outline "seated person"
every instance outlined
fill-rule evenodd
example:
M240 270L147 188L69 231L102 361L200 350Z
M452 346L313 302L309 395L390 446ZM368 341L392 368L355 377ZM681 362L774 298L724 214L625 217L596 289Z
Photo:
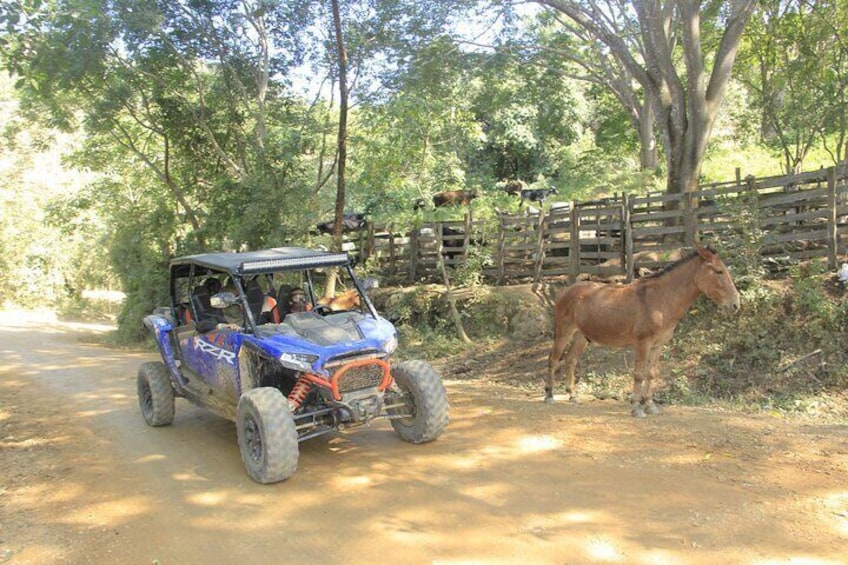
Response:
M300 288L294 287L287 285L280 286L277 302L277 306L278 316L281 321L284 317L290 313L304 312L310 309L309 300L304 290Z
M219 295L227 295L226 300L232 300L233 302L222 309L224 320L226 324L233 326L244 327L247 321L247 317L239 300L234 287L228 286L223 289ZM253 279L244 283L246 287L245 291L252 318L255 323L259 324L263 323L263 318L262 309L265 296L256 279Z
M225 323L228 325L241 327L245 324L245 319L242 306L237 300L238 294L231 280L228 277L227 284L220 289L219 293L229 299L232 298L235 302L221 309Z
M208 291L210 296L214 295L221 291L222 286L220 281L216 278L211 276L204 279L203 285Z
M305 292L302 289L296 288L291 291L289 298L289 307L288 309L290 313L304 312L310 309L309 306L308 299Z

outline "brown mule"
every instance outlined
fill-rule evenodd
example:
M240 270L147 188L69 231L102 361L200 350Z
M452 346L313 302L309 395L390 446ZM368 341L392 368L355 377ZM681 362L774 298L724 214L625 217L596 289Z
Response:
M714 252L696 245L696 251L657 275L625 285L613 285L587 281L575 283L558 298L555 307L553 347L549 359L549 371L545 388L545 403L553 403L553 382L568 344L573 341L565 359L568 394L572 402L578 402L575 390L575 370L579 359L588 343L614 347L631 346L635 349L635 365L631 404L633 416L642 417L659 412L652 398L652 380L659 375L659 359L663 345L670 340L679 321L698 297L703 293L719 306L739 310L740 296L726 267Z

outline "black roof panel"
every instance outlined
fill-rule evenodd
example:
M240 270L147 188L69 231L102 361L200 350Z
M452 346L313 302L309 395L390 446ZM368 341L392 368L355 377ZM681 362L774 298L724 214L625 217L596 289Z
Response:
M347 265L352 263L348 253L338 253L294 247L282 247L240 253L222 252L200 254L176 258L171 261L171 267L197 265L215 270L224 271L234 275L268 273L272 272Z

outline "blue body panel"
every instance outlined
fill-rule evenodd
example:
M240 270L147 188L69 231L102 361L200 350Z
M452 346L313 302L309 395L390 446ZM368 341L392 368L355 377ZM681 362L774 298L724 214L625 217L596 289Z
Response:
M237 357L245 336L237 330L228 329L224 330L214 330L205 334L188 334L180 339L179 345L182 358L187 366L201 378L203 382L222 395L237 401L240 392Z
M386 342L396 336L396 331L393 325L387 320L368 317L358 321L356 325L364 337L358 340L344 341L324 346L313 343L298 336L287 335L282 333L272 334L260 339L250 335L243 336L261 350L278 359L283 353L312 355L318 357L312 364L312 372L318 375L329 376L329 372L324 369L326 362L333 358L368 350L384 352L384 347Z
M180 372L173 350L171 338L174 327L166 317L158 315L148 315L143 320L144 325L150 330L157 343L160 353L164 362L170 373L172 382L177 392L182 392L185 381Z
M164 316L151 315L145 318L145 324L152 332L158 344L163 360L170 371L176 391L182 392L188 380L175 359L180 358L190 372L195 374L221 398L225 398L237 404L242 391L239 369L239 352L246 342L274 359L280 359L284 354L314 356L310 372L329 378L331 374L324 367L329 360L342 356L355 355L360 352L371 352L386 356L392 352L386 350L386 344L396 338L396 329L388 320L366 316L356 320L355 324L362 338L322 346L298 335L280 331L281 326L265 325L260 337L234 329L221 328L202 334L192 331L184 332L179 337L179 356L175 355L172 345L174 328Z

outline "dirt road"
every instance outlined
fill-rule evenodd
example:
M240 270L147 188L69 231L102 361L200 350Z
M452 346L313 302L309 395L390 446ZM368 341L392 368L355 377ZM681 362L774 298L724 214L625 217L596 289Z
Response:
M92 338L105 328L61 323L37 323L9 316L0 320L0 563L204 564L269 563L429 563L834 564L848 562L848 428L704 409L668 407L662 415L643 420L631 419L622 401L594 401L575 406L562 402L549 408L539 395L480 379L445 377L452 408L452 422L444 436L434 443L417 446L401 443L387 422L302 444L298 473L290 480L266 487L253 483L242 469L232 424L178 400L175 425L157 430L146 427L136 406L135 375L138 363L156 356L104 348Z

